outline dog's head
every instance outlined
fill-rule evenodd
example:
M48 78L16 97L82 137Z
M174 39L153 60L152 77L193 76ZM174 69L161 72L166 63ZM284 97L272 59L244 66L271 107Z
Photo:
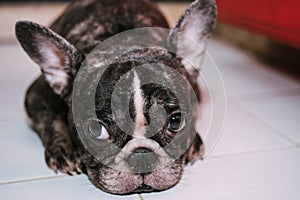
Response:
M183 168L187 163L192 162L200 158L203 152L202 141L196 130L195 125L197 118L197 108L200 98L197 82L198 71L187 61L173 52L160 48L146 48L131 51L119 57L107 66L97 83L94 96L95 117L86 120L83 130L89 139L95 151L91 152L89 148L79 140L82 151L82 162L89 178L95 186L107 192L115 194L125 194L158 191L166 190L177 184L181 177ZM79 136L71 108L74 82L78 75L78 71L84 60L85 56L65 39L47 28L31 22L18 22L16 26L16 34L22 46L29 56L40 66L45 79L56 94L62 97L69 106L69 111L68 121L72 137ZM202 47L206 47L206 42L214 27L216 11L214 2L209 0L197 0L191 4L178 21L176 25L171 31L167 39L168 46L173 46L180 55L199 65L205 53L205 48L192 48L191 44L183 40L179 40L175 33L180 32ZM158 77L156 83L144 82L150 77ZM94 64L103 60L93 57ZM89 93L88 84L85 93Z

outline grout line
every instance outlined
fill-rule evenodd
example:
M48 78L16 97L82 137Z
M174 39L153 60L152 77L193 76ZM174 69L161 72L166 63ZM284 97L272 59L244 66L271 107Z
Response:
M43 177L35 178L20 180L8 181L4 182L0 182L0 185L8 185L22 183L33 182L35 181L46 180L60 178L64 178L69 176L66 175L59 175L55 176Z
M234 153L223 154L215 155L210 156L204 159L205 160L214 159L218 159L232 157L247 155L253 155L263 153L267 153L276 152L284 150L284 151L286 150L299 149L300 147L300 146L294 146L294 145L292 146L280 147L276 148L264 149L260 149L249 151Z
M237 103L242 110L245 111L245 115L246 114L250 117L261 122L262 124L266 125L266 127L271 129L274 133L275 134L286 140L292 144L297 147L298 146L300 145L299 143L291 138L283 132L274 127L273 126L270 122L266 120L259 117L259 116L248 109L243 105L239 102L237 102Z
M140 200L144 200L144 199L141 194L138 194L138 195L140 199Z

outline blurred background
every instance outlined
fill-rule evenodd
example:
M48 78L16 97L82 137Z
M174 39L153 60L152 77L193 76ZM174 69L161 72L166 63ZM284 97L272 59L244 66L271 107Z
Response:
M262 59L268 59L275 64L279 62L291 64L288 66L299 72L299 63L298 58L300 46L300 28L299 23L300 19L299 12L300 4L298 0L263 0L259 1L220 0L216 0L218 8L218 24L215 36L221 37L237 47L249 50L254 53ZM49 25L64 9L70 1L64 0L44 0L40 1L26 0L21 1L13 0L0 0L0 12L1 16L0 23L2 29L0 33L0 41L15 41L13 24L19 19L26 19L38 22L45 25ZM183 0L152 0L158 2L160 7L168 18L171 25L175 23L177 18L191 1ZM283 70L287 71L285 66Z
M69 1L8 1L0 0L0 146L0 193L1 199L104 199L186 199L193 200L203 199L214 200L235 199L280 200L285 199L296 200L300 198L299 186L300 182L300 64L300 0L216 0L218 8L218 23L214 34L209 43L208 52L218 68L223 79L227 97L227 113L221 137L212 152L205 160L187 168L180 183L175 187L165 192L154 194L136 195L121 197L106 194L94 188L84 176L69 177L62 174L57 175L48 169L44 161L43 148L38 138L28 126L23 104L25 92L29 85L40 73L39 68L29 58L18 44L14 35L14 25L17 20L30 20L49 26L66 7ZM172 27L175 23L191 1L161 1L156 1Z

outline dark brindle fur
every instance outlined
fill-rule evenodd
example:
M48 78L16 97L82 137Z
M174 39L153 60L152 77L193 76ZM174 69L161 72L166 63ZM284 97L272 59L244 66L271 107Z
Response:
M78 70L86 56L102 41L123 31L143 27L158 27L169 28L168 23L155 4L147 0L80 0L70 4L61 16L48 28L32 22L21 21L16 24L16 34L20 43L29 56L41 67L42 74L29 88L26 95L25 107L32 124L33 129L37 132L45 147L45 155L48 166L54 170L70 174L85 172L95 186L107 192L115 194L124 194L157 191L165 190L175 185L180 179L184 165L199 158L202 150L202 140L198 134L193 138L189 138L189 133L196 133L195 127L191 125L198 119L192 116L185 129L184 140L193 140L192 144L184 154L163 168L147 173L119 171L104 165L95 158L84 146L79 138L74 123L72 108L72 93L74 80L77 75ZM154 144L163 147L170 143L174 137L170 131L165 127L154 135L147 137L148 131L143 132L146 138L144 143L135 142L134 131L130 134L125 134L116 124L113 120L110 104L110 100L113 89L120 77L137 66L147 63L157 63L164 64L174 69L187 79L196 93L198 100L200 100L196 78L198 74L197 70L191 70L182 62L181 58L167 51L155 49L146 49L131 52L118 59L108 67L103 77L99 82L95 96L97 117L104 124L112 139L108 142L113 142L121 148L131 148L133 144L139 147L146 147L150 149ZM197 0L190 5L180 18L173 30L188 34L191 38L205 47L206 41L214 27L216 13L214 1L210 0ZM133 97L130 106L130 115L135 122L138 120L143 121L142 127L150 122L149 110L153 104L161 104L169 115L178 110L178 101L172 92L161 86L153 84L140 86L140 92L143 99L142 116L137 110L138 97ZM188 90L186 83L173 83L172 75L164 80L189 96L192 91ZM168 41L179 50L185 52L187 48L172 38ZM193 49L193 53L196 53L196 62L201 62L204 53L204 49ZM163 67L159 70L152 68L151 72L154 76L167 71ZM175 149L166 149L165 153L171 157ZM102 62L100 52L98 57L93 58L95 63ZM115 156L120 152L115 152L113 156L108 153L102 156L109 158ZM137 79L144 79L141 75ZM129 91L128 96L133 95Z

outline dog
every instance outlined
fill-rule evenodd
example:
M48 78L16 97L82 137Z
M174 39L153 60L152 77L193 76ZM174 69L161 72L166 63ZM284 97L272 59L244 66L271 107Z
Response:
M45 159L48 166L55 171L73 175L82 173L86 174L93 185L105 192L120 195L137 193L156 192L166 190L174 186L180 181L184 166L197 160L203 156L203 143L194 125L199 117L193 111L201 99L197 79L199 72L180 56L174 53L158 48L148 48L131 51L110 63L102 75L100 80L91 80L96 84L94 98L95 117L84 122L87 128L79 131L78 124L74 118L74 100L76 80L81 76L79 72L83 67L84 60L88 58L93 61L96 65L103 61L104 50L98 52L97 57L89 55L96 47L109 38L128 30L149 27L158 27L169 29L169 25L157 6L148 0L79 0L70 4L59 18L48 28L30 21L18 21L15 27L16 37L23 48L32 60L41 67L41 75L32 84L27 91L25 101L26 111L30 119L33 130L37 133L45 148ZM166 44L192 59L199 66L204 56L206 43L215 26L216 9L214 0L195 0L185 11L167 37ZM196 96L196 101L184 108L180 104L179 100L174 92L170 89L158 84L142 84L143 80L149 76L155 77L164 74L164 81L188 100L193 92ZM185 42L181 42L173 36L176 31L188 36L195 43L201 44L203 48L190 49ZM113 99L114 88L122 78L128 82L126 91L121 92ZM91 151L84 142L79 132L87 133L96 150L96 154ZM124 96L128 98L128 113L118 112L118 105L122 105ZM165 66L179 74L186 82L178 83ZM158 66L147 65L148 75L138 72L138 66L151 63ZM148 127L150 123L159 124L159 128L154 130ZM112 108L112 100L117 105L117 118ZM155 112L151 109L154 105L159 107L164 112ZM149 31L154 42L157 33ZM89 98L84 94L80 95L83 100ZM116 48L122 44L113 43ZM131 119L130 125L125 121ZM173 142L177 137L179 142ZM85 93L88 94L88 86Z

